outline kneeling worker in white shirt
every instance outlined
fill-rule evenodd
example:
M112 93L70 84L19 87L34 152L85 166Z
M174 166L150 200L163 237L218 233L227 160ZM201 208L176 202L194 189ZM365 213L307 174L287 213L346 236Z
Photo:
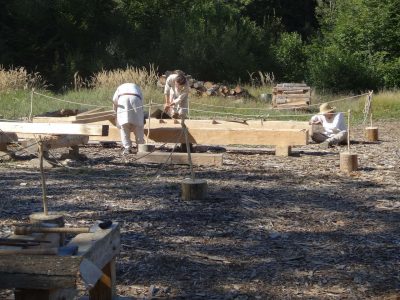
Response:
M117 121L117 127L120 128L121 137L121 141L124 148L123 154L131 153L132 143L130 136L131 132L134 132L135 136L136 144L144 144L144 124L143 101L143 95L139 86L132 83L124 83L118 87L113 96L113 108L117 115L116 117Z
M309 123L312 125L322 124L323 130L313 132L312 136L312 140L318 143L327 148L334 146L332 145L347 144L347 128L345 122L343 113L340 112L338 113L335 112L335 107L331 107L328 103L323 103L320 107L320 113L312 117Z

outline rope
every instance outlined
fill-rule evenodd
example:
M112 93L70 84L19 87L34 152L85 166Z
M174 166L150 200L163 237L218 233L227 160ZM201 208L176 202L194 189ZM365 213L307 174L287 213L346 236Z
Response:
M350 99L352 99L364 96L368 94L369 93L365 93L363 94L357 95L344 98L339 99L326 102L323 103L334 103ZM309 105L310 107L315 106L319 106L320 104L321 103L317 103L315 104Z
M295 117L304 116L311 116L316 114L298 114L294 115L292 114L270 115L271 114L265 115L253 115L241 114L224 112L220 112L201 110L196 110L192 108L191 110L194 111L198 112L202 112L216 115L217 114L224 115L228 115L244 117L253 117L257 119L263 118L267 118L271 116L276 117L290 117L297 116Z
M46 95L33 91L33 93L43 97L58 101L67 103L80 105L84 106L97 107L95 108L99 107L108 108L108 106L102 106L91 104L80 103L78 102L67 100L62 99L53 97L51 96Z
M73 101L65 100L58 98L53 97L42 94L41 93L33 92L35 94L39 95L43 97L52 99L58 101L63 102L80 105L83 106L89 106L99 108L110 108L107 106L103 106L88 104ZM149 107L151 105L149 104L143 104L142 106L138 106L131 109L120 112L118 113L123 113L141 108ZM103 115L106 116L110 116L114 115L114 112L109 114ZM31 116L30 119L31 121ZM157 106L159 106L158 104Z
M270 111L272 109L266 108L251 108L245 107L247 108L239 107L231 107L214 105L208 104L204 104L199 102L193 101L189 101L192 103L200 106L204 106L220 108L228 109L247 110L256 110L254 109ZM364 93L364 94L357 95L339 99L326 102L324 103L333 103L346 100L349 99L351 99L359 97L366 95L368 95L368 93ZM319 106L320 104L321 103L318 103L310 105L307 107ZM279 108L282 109L294 109L292 108Z

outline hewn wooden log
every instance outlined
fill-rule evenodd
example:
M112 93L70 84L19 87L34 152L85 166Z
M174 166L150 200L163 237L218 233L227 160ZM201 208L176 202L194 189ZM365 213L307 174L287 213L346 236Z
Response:
M365 132L366 140L370 142L374 142L378 141L378 128L376 127L367 127L366 129L365 127Z
M103 136L107 136L109 127L108 125L81 124L76 124L48 123L38 123L16 122L0 122L0 130L7 132L23 133L32 134L41 134L60 135L64 134L79 135Z
M350 173L357 170L358 168L358 161L357 154L353 154L348 152L344 152L340 153L340 169L341 171L346 173Z

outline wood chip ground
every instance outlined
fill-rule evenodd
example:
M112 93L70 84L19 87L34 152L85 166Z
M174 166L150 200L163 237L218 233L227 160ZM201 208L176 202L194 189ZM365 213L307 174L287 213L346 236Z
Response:
M86 226L99 219L109 219L122 223L122 252L118 259L117 284L118 294L140 299L400 299L400 122L377 122L380 140L376 143L364 142L364 125L357 126L352 133L352 151L358 155L360 169L350 175L339 173L339 153L347 147L337 147L329 150L321 149L315 144L292 148L296 156L278 157L266 148L229 148L224 155L224 165L220 167L195 167L195 176L208 181L208 200L185 202L180 199L180 182L191 174L188 166L139 164L131 157L122 157L120 149L97 146L86 146L79 150L89 158L82 162L68 162L69 168L54 168L46 171L48 192L49 210L65 213L66 226ZM10 224L26 221L30 213L42 211L40 176L39 170L28 168L28 156L20 155L17 161L0 163L0 235L5 236L11 232ZM12 291L0 291L0 299L9 296ZM221 149L209 147L207 151L217 151ZM61 149L52 154L59 158Z

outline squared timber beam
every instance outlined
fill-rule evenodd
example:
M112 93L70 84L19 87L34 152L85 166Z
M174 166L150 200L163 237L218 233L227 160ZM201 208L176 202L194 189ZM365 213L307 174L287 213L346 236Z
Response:
M158 164L165 163L187 165L189 165L188 154L186 153L178 153L160 152L156 151L151 153L137 153L135 163L154 163ZM202 166L223 166L223 154L199 153L191 153L191 158L193 165Z
M38 123L16 122L0 122L0 130L5 132L9 132L31 134L43 134L56 135L63 134L78 135L101 136L108 136L109 126L107 125L84 124L56 123Z

